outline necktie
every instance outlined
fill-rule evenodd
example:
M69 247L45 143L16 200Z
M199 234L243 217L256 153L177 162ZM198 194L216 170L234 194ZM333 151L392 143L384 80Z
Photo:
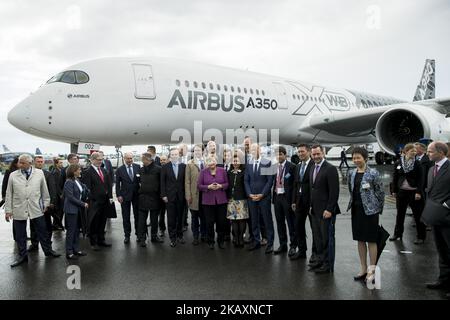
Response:
M203 170L204 168L204 164L202 160L200 160L200 169Z
M175 177L177 180L178 176L178 164L173 164L173 168Z
M304 162L302 162L300 170L300 181L303 181L305 171L306 165L306 163Z
M313 176L313 183L315 183L315 180L320 168L320 165L316 165Z
M436 177L438 172L438 165L436 164L433 171L433 177Z
M25 173L26 179L27 180L28 180L30 175L30 172L27 170L23 170L24 175Z
M259 161L256 161L255 160L253 170L255 174L258 170L258 167Z
M133 181L133 174L131 166L128 166L128 174L131 180Z
M277 183L277 187L280 188L281 188L283 184L282 182L283 178L282 180L283 171L283 167L280 163L278 173Z
M102 171L101 168L98 168L98 172L101 180L102 182L103 184L104 182L104 176Z

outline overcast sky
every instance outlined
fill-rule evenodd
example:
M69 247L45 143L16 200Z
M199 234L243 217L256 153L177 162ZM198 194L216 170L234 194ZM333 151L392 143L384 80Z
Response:
M217 1L210 0L198 1L132 1L60 1L34 1L0 0L0 145L5 144L12 150L33 152L38 145L44 153L67 153L70 145L42 139L24 133L10 125L7 120L7 112L15 105L61 69L82 61L101 57L124 56L157 56L181 58L281 76L327 85L358 90L411 100L420 77L426 57L436 59L436 92L438 97L450 97L450 4L448 0L420 1L365 1L357 0L335 1L267 1L263 0ZM139 147L130 147L123 150L135 150ZM104 148L108 153L112 148Z

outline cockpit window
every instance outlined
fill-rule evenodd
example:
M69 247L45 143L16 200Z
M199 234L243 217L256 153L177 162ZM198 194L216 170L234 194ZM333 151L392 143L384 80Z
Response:
M71 70L69 71L65 71L57 74L47 81L47 85L48 84L56 82L61 82L71 84L83 84L88 82L89 80L89 76L85 72L78 70Z

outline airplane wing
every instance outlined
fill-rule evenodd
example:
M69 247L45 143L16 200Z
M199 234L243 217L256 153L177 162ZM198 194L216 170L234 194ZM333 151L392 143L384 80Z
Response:
M411 105L416 105L426 108L430 108L450 117L450 97L447 98L439 98L392 105L367 109L362 109L355 111L340 112L324 115L318 115L314 116L309 119L309 124L305 123L306 126L325 131L333 134L351 137L361 136L375 133L376 123L383 113L391 109L398 107L407 107Z

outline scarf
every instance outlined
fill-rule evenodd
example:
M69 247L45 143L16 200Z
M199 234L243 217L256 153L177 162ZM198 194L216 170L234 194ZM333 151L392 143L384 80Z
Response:
M406 160L405 156L402 155L401 157L401 161L404 172L407 173L413 170L414 170L414 166L415 160L414 158L407 160Z

